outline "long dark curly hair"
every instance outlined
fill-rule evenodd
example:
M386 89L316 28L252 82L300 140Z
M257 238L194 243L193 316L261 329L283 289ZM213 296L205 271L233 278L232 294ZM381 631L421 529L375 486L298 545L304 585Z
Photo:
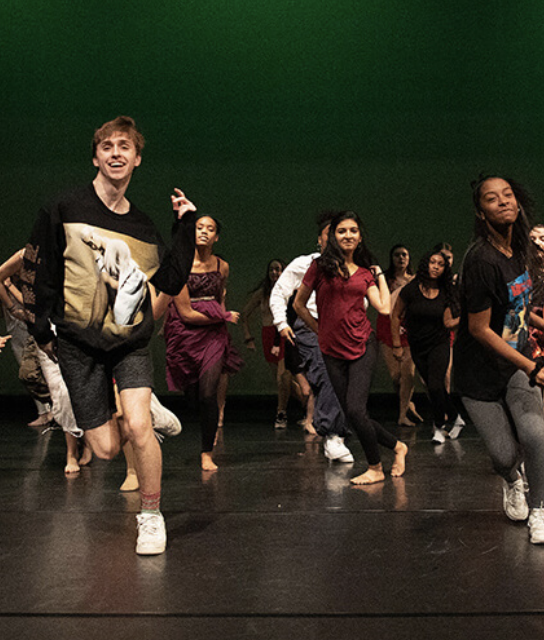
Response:
M482 187L487 180L499 178L505 181L510 185L519 205L519 211L517 219L513 226L512 239L512 248L514 255L520 256L527 262L529 258L529 249L530 245L529 234L532 227L532 221L534 209L534 200L530 193L519 183L513 179L494 174L483 174L481 173L477 179L471 183L473 203L477 212L481 212L481 204L480 200ZM474 231L475 240L479 238L486 241L489 235L489 230L485 221L478 214L476 217Z
M445 292L447 306L452 305L456 301L455 288L453 281L453 276L448 257L442 252L433 249L424 254L419 263L415 278L416 281L426 287L432 282L429 273L429 263L432 256L438 255L443 258L445 267L441 276L435 281L439 289Z
M342 211L335 214L331 221L327 244L322 253L321 257L317 260L319 268L325 273L326 277L331 278L340 275L345 278L349 278L349 272L345 264L344 254L336 239L335 232L339 224L345 220L353 220L358 226L361 236L361 240L354 253L353 258L355 264L362 267L369 269L371 265L376 264L374 257L369 250L364 239L366 235L362 222L358 214L352 211Z

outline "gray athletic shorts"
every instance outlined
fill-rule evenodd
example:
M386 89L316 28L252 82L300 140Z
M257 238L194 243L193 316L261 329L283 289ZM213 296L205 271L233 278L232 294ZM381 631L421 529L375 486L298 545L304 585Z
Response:
M129 388L153 388L153 367L148 347L132 350L116 350L108 352L82 347L58 337L58 356L60 368L69 393L77 425L85 431L104 425L116 411L115 397L113 387L114 379L119 391Z

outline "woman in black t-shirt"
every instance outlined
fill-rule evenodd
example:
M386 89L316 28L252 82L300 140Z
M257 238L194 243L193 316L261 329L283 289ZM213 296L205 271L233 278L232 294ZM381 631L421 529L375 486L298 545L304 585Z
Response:
M528 269L529 220L526 210L531 204L523 189L513 181L494 176L482 176L473 185L473 198L476 209L475 241L467 252L461 270L460 285L461 318L454 354L454 372L456 387L470 416L486 445L496 471L503 479L503 508L510 519L520 521L529 518L530 541L537 544L544 543L544 417L541 391L534 386L544 387L544 368L530 359L528 336L528 320L543 330L544 322L531 312L532 284ZM521 465L524 461L529 494L527 501Z
M446 256L440 252L431 251L422 258L415 278L402 288L392 313L391 324L394 354L398 359L402 358L403 351L400 340L400 321L404 317L409 345L416 368L426 384L433 412L433 442L440 444L444 443L447 435L445 428L446 418L454 423L449 435L453 439L458 437L464 423L446 389L445 380L450 360L450 330L454 328L458 322L451 313L453 290L450 266Z

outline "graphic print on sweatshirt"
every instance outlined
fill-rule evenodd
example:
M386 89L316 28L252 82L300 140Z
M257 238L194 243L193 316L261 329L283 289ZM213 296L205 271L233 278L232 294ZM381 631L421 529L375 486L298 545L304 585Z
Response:
M529 273L526 271L512 281L507 284L509 298L507 315L505 317L502 335L503 339L511 346L518 351L522 351L526 345L528 340L528 319L531 301L532 283Z
M89 328L111 335L126 335L143 320L142 306L148 294L147 281L157 269L158 261L157 246L109 230L80 223L66 223L64 227L66 239L66 248L64 254L65 273L64 281L65 319L85 329Z

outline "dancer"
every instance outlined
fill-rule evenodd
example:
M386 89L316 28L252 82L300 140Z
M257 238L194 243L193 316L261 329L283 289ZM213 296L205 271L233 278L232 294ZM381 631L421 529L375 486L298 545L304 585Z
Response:
M287 428L287 406L293 384L293 377L285 365L285 338L279 336L277 330L274 325L269 303L271 290L281 275L286 265L283 260L275 258L268 263L265 277L261 281L257 287L251 292L251 296L242 311L241 317L245 343L248 349L255 351L256 347L255 340L251 333L249 322L251 315L258 309L260 310L262 330L262 341L263 355L274 371L278 392L278 402L274 427L278 429Z
M334 214L330 212L325 212L317 217L318 235L317 243L320 251L294 259L285 269L273 288L270 297L270 306L276 326L282 337L297 347L302 362L300 363L314 396L314 413L313 424L318 434L324 438L323 448L325 457L330 460L345 463L354 462L351 452L345 444L345 440L350 434L345 418L328 376L319 346L316 334L298 317L292 329L288 321L288 310L289 300L301 285L303 278L314 259L318 258L326 245L331 221ZM308 301L308 308L313 317L317 318L318 314L314 293Z
M20 249L0 266L0 298L4 312L7 330L12 337L11 347L21 373L21 367L26 346L30 338L25 320L22 294L18 286L20 282L20 273L23 262L24 249ZM38 413L38 417L29 423L29 427L46 427L51 421L51 397L42 372L35 358L33 366L28 367L28 362L25 358L25 366L21 380L26 387L36 406Z
M538 224L531 229L529 236L531 241L530 248L530 257L529 264L531 268L530 274L533 285L533 291L531 313L531 319L534 320L533 315L542 318L544 317L544 225ZM544 356L544 333L531 324L529 327L529 337L533 361L534 359Z
M394 346L391 329L391 319L389 314L379 314L376 323L376 338L380 344L381 352L399 398L399 410L398 425L412 427L416 424L407 417L408 410L417 421L421 422L422 418L418 413L412 400L414 385L415 366L412 359L405 328L401 325L400 343L403 348L402 358L398 359L394 356ZM389 265L384 273L391 296L391 308L393 308L400 289L413 279L414 275L411 267L409 250L402 244L396 244L390 249L389 258Z
M92 184L66 195L47 208L41 210L25 253L25 280L23 289L26 311L31 331L43 351L55 362L58 358L78 425L85 431L85 439L97 457L112 459L127 440L132 444L140 483L141 512L137 517L138 527L137 554L161 554L166 548L166 530L160 507L162 464L161 450L153 431L150 408L153 380L148 344L153 331L153 317L148 282L170 295L177 295L186 282L194 254L194 206L178 188L171 197L176 219L172 251L167 251L151 220L130 203L125 195L135 168L141 164L144 141L132 118L122 116L101 126L93 136L93 163L98 171ZM96 250L87 244L89 227L97 230L106 243L120 240L126 244L134 261L147 280L137 297L124 306L128 324L121 324L115 303L123 284L120 271L117 289L103 303L104 316L97 316L98 306L94 304L99 289L103 288L102 275L97 272ZM113 416L115 408L112 379L115 375L124 416L122 434ZM58 337L51 332L50 322L57 326Z
M365 485L385 480L379 449L380 444L394 451L395 455L391 475L395 477L404 475L408 447L368 416L367 402L378 351L377 341L366 313L365 296L378 313L390 313L390 296L383 272L373 261L364 241L362 224L358 214L346 210L334 216L331 223L327 245L321 257L312 262L297 293L294 305L295 310L312 331L318 335L319 344L330 379L338 399L350 424L356 432L368 460L369 468L365 473L351 479L351 483ZM318 321L314 318L306 306L314 289L317 297Z
M215 471L217 466L213 459L213 450L218 424L218 390L221 374L225 372L232 374L237 372L244 364L232 344L226 322L238 323L239 313L235 311L226 311L224 304L229 267L227 262L214 255L213 248L219 238L220 226L216 218L206 215L198 218L196 224L196 246L192 268L186 287L169 303L167 316L164 326L164 335L166 343L166 377L169 390L184 390L189 386L198 383L202 443L201 454L201 466L204 471Z
M458 304L458 298L456 288L458 278L458 274L453 272L454 255L452 245L446 242L439 242L431 250L436 253L441 253L445 256L449 266L452 271L452 282L454 286L451 304L452 316L456 318L459 316L460 310ZM456 335L456 327L450 331L450 361L445 378L445 387L448 394L451 393L451 378L453 362L453 347Z
M457 326L459 318L454 318L451 311L453 296L453 287L449 265L445 255L431 251L421 258L416 276L411 282L401 289L392 314L391 323L395 357L401 360L403 356L400 330L402 318L405 318L408 340L415 365L426 385L433 413L433 432L432 443L444 444L447 434L452 439L456 439L462 430L464 423L445 387L445 377L450 361L450 330ZM454 424L448 434L445 430L446 418Z
M513 180L491 175L481 177L472 183L473 201L476 211L475 240L466 253L460 272L461 319L454 351L454 381L470 417L486 445L496 471L503 479L503 507L508 518L519 522L528 519L530 541L535 544L544 544L544 419L541 389L534 386L544 387L544 369L542 360L532 362L528 345L528 324L532 285L528 270L530 217L533 202L521 186ZM529 490L527 501L521 469L523 461ZM540 319L539 328L544 329L544 323Z

